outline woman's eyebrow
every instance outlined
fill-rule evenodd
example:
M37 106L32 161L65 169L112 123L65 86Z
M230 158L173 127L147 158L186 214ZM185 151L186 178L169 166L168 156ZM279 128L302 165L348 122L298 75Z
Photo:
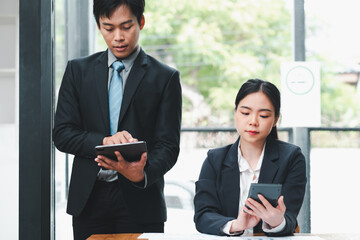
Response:
M265 108L263 109L258 110L261 111L272 112L272 110Z
M260 112L264 111L269 112L274 112L272 110L265 108L263 108L258 111ZM240 108L249 109L247 110L251 110L253 109L247 106L239 106Z

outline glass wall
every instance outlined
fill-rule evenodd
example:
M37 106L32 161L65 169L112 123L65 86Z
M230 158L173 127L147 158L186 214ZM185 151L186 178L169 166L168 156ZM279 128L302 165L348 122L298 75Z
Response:
M72 226L72 217L66 213L67 196L67 192L69 180L68 176L71 171L71 162L68 160L72 157L59 151L55 147L55 227L55 240L64 240L73 239ZM67 35L69 30L68 27L69 22L67 9L68 9L68 0L56 0L55 3L55 55L55 102L57 102L57 96L62 79L62 76L64 72L68 58L68 40Z
M351 0L339 1L331 1L317 0L315 1L305 1L307 33L306 38L306 55L308 61L317 61L321 63L321 91L322 127L360 127L360 96L359 92L360 60L360 34L356 30L360 17L358 13L360 2ZM356 207L354 189L357 189L357 184L360 180L357 171L360 165L359 156L360 146L359 142L360 136L358 131L340 131L311 131L311 153L310 157L311 169L311 228L313 233L330 232L356 232L356 216L360 215L360 210Z
M306 21L307 28L306 37L306 53L307 61L316 61L321 63L321 97L322 119L322 126L343 127L349 127L360 126L360 90L359 86L360 60L360 33L355 30L360 19L358 12L360 5L358 1L347 0L343 1L330 1L319 0L315 1L305 1Z
M180 2L173 0L147 0L145 14L146 24L141 33L140 44L147 53L176 68L181 72L183 95L183 116L180 152L178 162L166 175L165 195L168 207L168 221L165 226L165 232L196 231L193 222L193 207L194 185L208 149L222 146L234 142L238 136L233 128L233 108L235 95L242 83L250 78L261 78L272 82L280 87L280 63L291 61L293 57L292 20L293 7L291 1L281 0L238 1L186 0ZM355 2L347 0L340 3L332 3L319 1L305 1L306 25L306 58L310 61L317 61L321 63L321 92L322 126L335 126L356 127L360 126L359 94L358 96L360 51L355 43L359 40L355 32L356 26L350 27L356 21L350 20L359 15L350 14L354 9L358 9ZM352 141L335 141L332 145L324 146L330 138L338 139L336 136L323 137L317 133L311 134L311 209L312 232L349 232L349 226L334 226L323 221L325 212L330 208L338 205L339 198L344 195L340 188L350 182L358 182L354 166L358 164L353 156L358 156L359 145L351 145L359 136L353 133L342 136ZM56 239L72 239L71 217L65 213L69 175L71 171L72 157L56 151ZM56 87L60 86L62 76L67 59L74 57L68 36L70 13L68 4L72 1L58 0L56 4ZM100 34L95 34L87 40L96 42L93 50L89 44L88 53L105 50L106 46ZM337 9L336 14L342 13L344 17L339 25L334 26L327 14L336 15L330 7L323 8L324 4L330 5ZM197 127L222 128L222 131L185 131ZM336 51L336 55L330 56L331 50L343 49L345 45L352 50ZM287 132L280 132L281 140L290 141ZM95 23L92 19L89 31L96 31ZM351 211L349 206L342 206L347 212ZM325 190L327 204L323 204ZM327 54L322 50L328 45ZM349 145L338 147L345 142ZM333 42L335 35L339 39ZM342 56L350 52L351 56ZM340 218L346 217L338 213Z

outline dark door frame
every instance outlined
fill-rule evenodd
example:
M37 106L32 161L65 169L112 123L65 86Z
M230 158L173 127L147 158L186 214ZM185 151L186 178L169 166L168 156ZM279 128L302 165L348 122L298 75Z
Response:
M51 131L53 124L53 102L54 96L53 83L54 49L53 0L19 0L19 122L19 240L44 240L54 239L53 225L54 221L54 171L53 167L54 157L53 145L51 138Z

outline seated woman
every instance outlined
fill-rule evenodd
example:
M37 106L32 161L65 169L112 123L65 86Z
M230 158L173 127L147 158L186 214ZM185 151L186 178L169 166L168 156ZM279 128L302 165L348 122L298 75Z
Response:
M291 235L297 227L297 216L300 210L305 194L306 176L305 158L298 146L278 140L276 125L280 114L280 93L276 86L269 82L257 79L250 79L241 86L235 101L235 124L237 131L240 136L234 144L215 149L209 151L201 169L199 179L196 183L196 194L194 199L195 209L194 221L199 232L216 235L239 235L245 232L250 233L264 233L270 236L278 236ZM273 207L263 196L259 195L262 204L248 197L250 183L271 183L282 184L282 190L277 207Z

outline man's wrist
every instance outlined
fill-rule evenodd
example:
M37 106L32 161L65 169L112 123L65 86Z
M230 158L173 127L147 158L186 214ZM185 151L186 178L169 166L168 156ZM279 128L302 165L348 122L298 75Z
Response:
M142 183L140 182L144 181L145 177L143 173L141 175L135 178L134 178L133 182L136 183Z
M143 171L144 177L140 182L133 182L134 185L138 187L143 189L147 187L147 176L145 171Z

